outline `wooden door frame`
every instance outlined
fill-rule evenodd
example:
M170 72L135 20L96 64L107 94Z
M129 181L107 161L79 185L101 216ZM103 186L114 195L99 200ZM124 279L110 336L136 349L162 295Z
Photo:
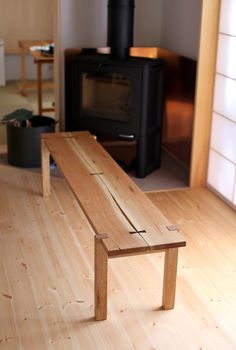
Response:
M194 122L192 142L192 148L190 172L190 187L203 187L206 185L210 136L212 113L212 106L214 87L215 69L216 61L217 43L220 7L221 0L202 0L202 11L200 31L200 37L197 76L195 104ZM61 0L54 0L54 30L55 52L54 79L55 77L55 108L56 118L60 123L61 117L61 56L61 45L60 41L61 35Z
M218 34L220 7L221 0L202 0L202 11L200 33L200 39L198 60L197 77L195 103L194 124L193 129L192 148L190 174L190 187L202 187L206 186L209 151L212 114L212 108L214 89L215 71L217 50Z
M59 131L61 122L61 0L53 0L53 38L55 46L54 55L54 84L55 88L54 88L55 110L55 118L58 123L56 128L58 132Z

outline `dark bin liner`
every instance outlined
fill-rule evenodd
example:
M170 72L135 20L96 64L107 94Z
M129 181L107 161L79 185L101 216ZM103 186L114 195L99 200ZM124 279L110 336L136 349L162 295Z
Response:
M29 120L32 124L32 127L29 128L25 127L17 127L11 124L7 124L7 135L8 157L8 163L16 166L23 167L37 167L41 166L41 133L50 133L55 131L55 121L53 118L41 116L35 116Z

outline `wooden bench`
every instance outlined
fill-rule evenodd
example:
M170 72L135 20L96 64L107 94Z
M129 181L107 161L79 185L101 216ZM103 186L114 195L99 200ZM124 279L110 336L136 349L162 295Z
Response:
M178 253L178 248L186 245L185 241L179 233L175 226L171 224L147 197L133 182L89 132L75 132L71 133L54 133L42 135L42 173L43 195L46 196L50 195L50 164L49 160L51 155L61 170L67 182L79 203L95 234L95 320L103 320L107 318L107 276L108 258L112 258L147 253L165 251L165 257L162 304L164 309L174 308Z

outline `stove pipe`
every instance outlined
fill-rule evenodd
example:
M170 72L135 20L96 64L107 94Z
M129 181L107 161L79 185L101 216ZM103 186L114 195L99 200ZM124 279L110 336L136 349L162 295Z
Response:
M134 11L134 0L108 0L108 15L107 32L108 30L107 39L107 43L111 50L111 57L115 59L124 60L128 58L129 54L129 49L133 44L133 33Z

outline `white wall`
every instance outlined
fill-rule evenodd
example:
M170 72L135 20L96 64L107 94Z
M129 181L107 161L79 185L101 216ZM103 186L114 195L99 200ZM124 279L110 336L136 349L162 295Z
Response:
M85 1L81 0L61 0L62 12L62 24L61 28L62 32L62 38L63 48L68 47L100 47L107 46L107 0L89 0ZM145 1L141 0L136 0L135 5L134 38L134 45L141 46L148 46L157 45L160 40L162 11L162 0L149 0Z
M107 9L106 0L61 0L61 37L62 49L72 47L93 47L106 46L106 23Z
M163 0L136 0L135 2L134 35L134 46L157 46L160 44L161 36L162 14L162 4Z
M232 204L236 206L236 70L235 66L236 58L236 0L222 0L221 7L219 32L218 37L218 48L214 95L213 112L208 172L208 185L219 193Z
M201 16L202 0L163 0L162 5L162 15L161 38L160 46L169 50L174 51L181 55L194 59L198 59L198 52Z

